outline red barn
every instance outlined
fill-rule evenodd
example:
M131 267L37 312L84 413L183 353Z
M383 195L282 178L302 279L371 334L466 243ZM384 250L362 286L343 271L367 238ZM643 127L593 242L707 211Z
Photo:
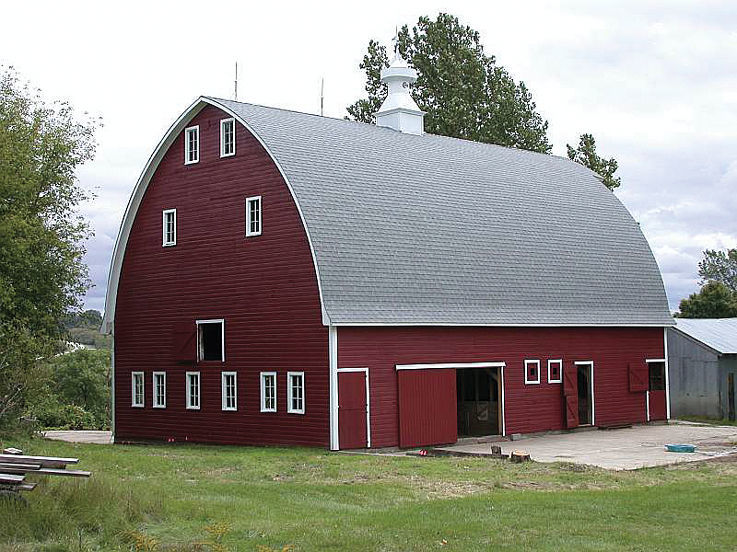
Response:
M293 444L350 448L429 445L456 441L460 436L501 435L642 422L668 417L665 328L672 324L659 270L639 226L595 174L578 164L559 157L422 133L422 114L403 85L413 82L415 72L398 58L382 75L390 90L375 126L202 96L180 116L156 148L133 191L114 252L108 285L104 329L114 334L114 431L116 440L167 440L243 444Z

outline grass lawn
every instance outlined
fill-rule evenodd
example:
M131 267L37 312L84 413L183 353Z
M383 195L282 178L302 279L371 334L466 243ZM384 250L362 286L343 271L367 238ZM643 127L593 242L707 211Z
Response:
M80 457L80 468L94 471L91 480L49 479L26 496L29 506L0 502L0 549L12 551L133 550L137 538L140 550L216 550L193 543L209 538L204 528L220 521L229 525L222 550L279 550L291 544L296 551L327 550L343 551L488 550L734 550L737 542L737 462L719 461L617 473L565 464L516 464L488 459L424 458L346 455L313 449L246 448L185 445L157 446L76 445L42 440L19 442L8 440L3 444L19 446L29 453Z

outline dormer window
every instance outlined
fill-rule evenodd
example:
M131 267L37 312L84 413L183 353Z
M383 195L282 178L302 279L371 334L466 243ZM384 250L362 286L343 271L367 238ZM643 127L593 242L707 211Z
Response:
M235 155L235 122L233 118L220 120L220 157L227 157Z
M261 196L247 197L245 202L246 216L246 237L252 237L261 235L262 227L262 219Z
M193 164L199 162L199 126L194 126L185 129L184 160L185 164Z
M176 209L169 209L163 211L162 243L163 247L176 246Z

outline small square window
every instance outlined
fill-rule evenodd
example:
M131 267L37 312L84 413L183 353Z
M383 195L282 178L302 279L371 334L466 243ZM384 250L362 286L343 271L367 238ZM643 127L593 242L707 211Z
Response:
M132 385L131 406L140 408L144 407L144 372L132 372Z
M186 409L195 410L200 410L200 372L186 372Z
M214 320L197 320L197 341L198 361L206 361L225 362L224 332L224 320L220 319Z
M288 382L288 413L305 414L305 409L304 376L304 372L288 372L287 376Z
M276 372L261 372L261 412L277 412L276 380Z
M236 372L222 372L222 411L233 411L237 410L237 379Z
M246 237L252 237L261 235L262 229L262 209L261 196L247 197L245 202L246 216Z
M548 360L548 383L562 383L562 360L557 359L555 360Z
M162 245L165 247L176 245L176 209L163 210Z
M153 408L166 408L166 372L153 372Z
M227 157L235 155L235 120L232 118L228 119L220 120L220 157Z
M194 126L186 129L185 132L184 160L185 164L199 163L199 126Z
M540 384L540 360L524 360L525 372L525 384Z

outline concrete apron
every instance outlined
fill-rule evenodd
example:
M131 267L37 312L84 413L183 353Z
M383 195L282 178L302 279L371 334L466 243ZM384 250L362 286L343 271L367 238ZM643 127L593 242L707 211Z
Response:
M536 436L513 441L504 441L493 443L502 447L502 453L509 454L514 451L523 451L529 454L532 460L540 462L568 462L617 470L628 470L702 460L737 453L737 426L718 426L685 422L672 422L666 425L637 425L630 428L567 433ZM471 443L432 447L441 451L491 455L491 443ZM692 444L697 446L695 453L674 453L665 451L665 444Z

